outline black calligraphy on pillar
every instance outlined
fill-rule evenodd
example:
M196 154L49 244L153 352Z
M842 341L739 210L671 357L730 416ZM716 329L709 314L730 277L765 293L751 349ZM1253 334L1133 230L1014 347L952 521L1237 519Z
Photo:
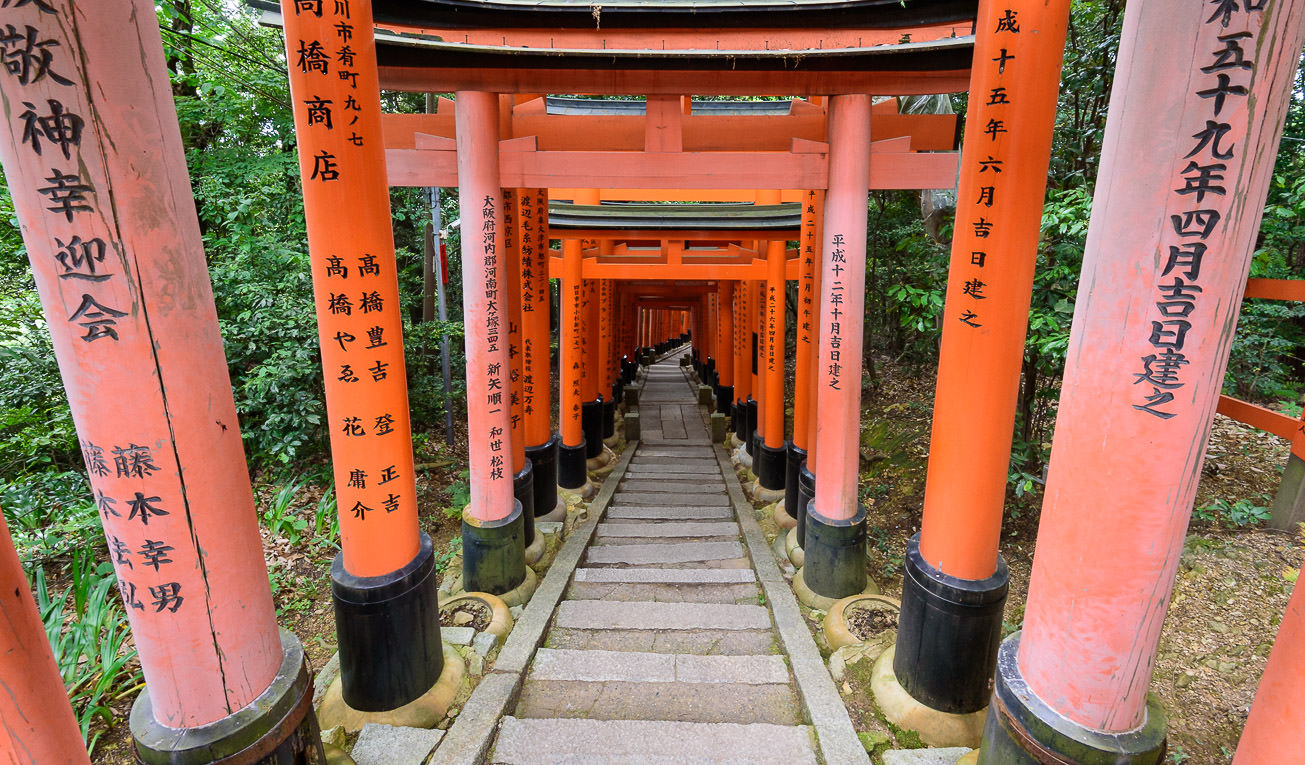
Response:
M1193 327L1190 318L1198 308L1202 265L1217 262L1220 254L1211 250L1210 237L1226 216L1228 164L1238 152L1233 125L1223 120L1225 108L1248 97L1255 65L1246 52L1255 50L1255 31L1224 33L1215 30L1207 64L1199 67L1193 94L1210 110L1207 114L1196 114L1191 126L1191 149L1181 158L1187 160L1174 183L1172 199L1188 206L1171 216L1159 246L1162 264L1156 288L1155 310L1146 339L1151 351L1139 357L1140 369L1133 374L1133 385L1140 385L1140 403L1131 404L1133 409L1166 420L1178 415L1171 407L1176 391L1186 385L1182 373L1192 362L1185 351ZM1204 20L1200 40L1204 41L1210 29L1223 30L1242 14L1247 14L1247 24L1257 23L1249 15L1263 10L1264 0L1210 0L1216 10Z
M826 378L828 387L833 390L843 390L841 386L845 370L841 357L842 334L841 329L841 319L847 313L844 309L844 298L846 290L842 274L846 267L846 241L844 233L834 233L830 239L832 246L830 252L830 271L833 277L827 287L830 309L827 317L829 322L825 328L828 339L828 357L826 361ZM855 371L859 373L859 359Z

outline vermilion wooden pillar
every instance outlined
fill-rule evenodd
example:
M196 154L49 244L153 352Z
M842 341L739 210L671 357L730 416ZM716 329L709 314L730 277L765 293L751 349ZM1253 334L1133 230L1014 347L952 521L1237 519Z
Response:
M1024 348L1070 0L981 2L958 192L958 211L952 246L921 534L908 542L899 634L893 657L895 675L903 688L926 708L954 714L976 713L987 705L1000 639L1009 575L998 548ZM969 738L948 743L972 745L979 734L980 718L974 717Z
M585 459L586 446L582 420L583 392L583 375L582 348L584 341L582 267L581 241L577 239L563 239L562 244L563 259L560 287L561 305L559 415L561 434L558 462L558 485L563 488L577 490L584 488L587 482ZM645 316L645 334L648 329Z
M341 552L332 567L332 588L340 650L343 701L359 711L387 711L414 700L435 684L444 664L438 636L433 544L418 528L401 320L386 174L370 2L321 7L286 0L282 4L312 272L341 535ZM395 622L369 618L369 613L390 608L417 618ZM348 78L340 78L340 49L353 51Z
M717 402L716 411L724 415L730 415L734 398L734 362L735 358L734 339L734 316L733 311L734 281L723 280L717 283L717 325L716 354L717 384L715 397Z
M793 438L787 451L786 511L797 520L797 541L802 547L805 533L806 507L814 497L815 483L814 469L815 415L817 396L817 362L819 346L819 322L817 318L819 295L820 258L825 191L811 190L803 194L799 256L798 313Z
M1305 741L1305 711L1300 690L1305 686L1305 588L1298 581L1280 626L1234 759L1234 765L1253 765L1274 761L1285 752L1300 751Z
M504 248L503 196L499 187L498 139L499 127L499 100L496 94L473 91L456 92L456 126L462 250L470 482L471 502L463 517L463 582L466 590L501 594L516 588L525 580L523 507L514 495L512 461L511 392L509 348L510 304L520 296L509 296L508 257Z
M4 585L0 590L0 673L4 678L5 693L0 693L0 755L15 765L42 765L46 763L90 764L41 619L7 527L0 515L0 580Z
M808 507L805 531L805 564L798 576L809 591L823 598L840 598L863 591L867 582L864 560L866 510L859 505L857 493L865 255L869 171L870 97L860 94L830 97L829 158L829 185L825 202L823 272L821 277L818 412L816 438L819 442L820 470L816 475L816 496Z
M511 445L511 467L513 475L513 496L522 505L522 527L527 559L536 560L543 553L542 546L534 547L534 485L533 463L526 459L524 409L523 307L528 297L523 293L522 276L521 202L519 191L505 188L501 192L503 200L502 215L503 247L502 255L507 289L501 293L504 299L500 307L505 311L507 327L507 353L509 361L509 414ZM499 96L501 125L505 115L510 117L511 97Z
M558 510L557 477L558 437L552 432L550 322L548 191L542 188L519 190L519 235L521 243L522 347L522 400L525 423L525 452L533 467L534 513L536 517L553 514Z
M734 372L735 379L734 428L736 439L739 443L739 450L737 454L740 459L747 456L746 447L751 435L748 413L749 403L752 399L752 372L750 351L751 345L749 314L749 296L752 292L749 280L736 281L734 299L734 320L736 330Z
M1209 4L1158 0L1127 6L1072 331L1023 630L1003 643L980 763L1044 762L1043 752L1064 753L1074 762L1157 763L1164 754L1164 712L1146 700L1155 652L1183 545L1298 58L1305 38L1305 14L1286 2Z
M236 413L154 7L140 0L106 0L86 6L65 0L7 6L3 15L11 38L0 88L4 125L0 157L26 247L146 683L131 712L131 731L140 754L185 759L190 747L175 745L177 731L212 743L218 753L234 753L233 734L289 757L319 751L315 717L302 702L313 694L302 649L295 637L277 627ZM0 536L3 690L3 754L18 762L86 762L81 739L59 694L63 690L6 529ZM233 721L233 713L252 703L281 704L286 717L255 713ZM50 683L26 696L24 685Z

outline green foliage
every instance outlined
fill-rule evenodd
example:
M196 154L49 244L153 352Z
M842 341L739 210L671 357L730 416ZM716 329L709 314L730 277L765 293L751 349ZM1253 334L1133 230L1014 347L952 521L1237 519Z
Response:
M48 587L44 566L34 570L34 595L57 665L89 752L93 751L104 730L115 722L112 705L138 691L143 679L139 671L130 669L137 652L128 646L129 628L115 588L116 580L107 561L96 566L90 555L77 556L70 570L71 583L60 592L52 593Z
M1196 519L1211 524L1220 524L1230 529L1246 528L1258 525L1268 520L1272 513L1268 497L1262 495L1259 499L1262 504L1258 504L1248 499L1240 499L1231 503L1221 498L1217 498L1194 509L1193 514Z
M469 469L464 469L459 475L458 479L448 489L450 499L448 504L444 509L444 514L451 518L460 518L464 509L470 501L470 480Z

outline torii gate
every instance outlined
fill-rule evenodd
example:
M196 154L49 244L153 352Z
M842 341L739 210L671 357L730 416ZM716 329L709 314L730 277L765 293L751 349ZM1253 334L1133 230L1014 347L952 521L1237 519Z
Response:
M973 714L974 699L996 699L987 713L980 762L1157 762L1164 753L1164 722L1144 694L1228 345L1296 56L1305 37L1305 17L1283 0L1192 4L1168 0L1129 5L1076 326L1024 631L1003 643L992 697L985 692L1005 588L990 488L1004 477L1011 358L1021 341L1051 116L1066 3L773 4L758 1L743 14L788 24L771 31L731 26L729 11L637 4L603 7L603 28L591 28L593 8L565 3L512 9L494 2L376 3L387 30L378 47L368 0L283 0L336 468L367 475L341 496L343 549L332 570L347 701L363 709L391 709L423 694L441 671L430 544L417 530L388 211L386 162L410 161L418 186L457 180L464 224L464 271L469 367L473 499L464 523L468 581L491 592L523 586L526 526L515 480L526 471L510 408L489 396L510 390L511 260L505 245L503 188L791 189L824 192L815 351L815 496L805 507L808 587L816 597L854 593L864 531L855 493L858 382L840 356L859 359L866 195L882 165L917 170L945 160L871 156L872 93L974 92L959 190L968 216L954 244L923 536L910 549L895 679L917 701L939 713ZM275 625L224 367L168 93L157 26L144 0L39 0L5 9L32 45L0 79L10 136L0 146L148 682L131 715L137 750L145 761L199 762L321 758L302 648ZM565 91L651 95L638 151L557 146L505 135L503 95ZM738 132L718 146L689 144L683 94L752 94L779 91L824 97L825 135L772 145ZM1305 675L1303 590L1295 593L1238 753L1238 762L1268 762L1305 735L1291 681ZM454 147L442 136L383 152L379 85L425 91L457 91ZM34 721L23 712L59 706L6 695L4 733L37 761L68 760L67 719ZM89 138L38 151L18 104L57 103ZM5 669L48 703L50 662L26 650L4 652ZM7 645L44 644L29 613L2 632ZM75 235L104 246L105 259L52 257ZM320 41L352 40L343 79ZM563 280L582 290L583 258L570 258ZM125 460L116 476L103 460L107 444ZM1162 158L1169 173L1135 165L1137 156ZM976 388L966 370L997 371ZM1135 258L1138 242L1169 257ZM1117 431L1102 430L1101 417L1125 418ZM1133 487L1141 501L1117 498L1119 485ZM1156 438L1182 447L1157 457ZM356 122L330 122L331 105ZM965 429L965 449L947 442Z

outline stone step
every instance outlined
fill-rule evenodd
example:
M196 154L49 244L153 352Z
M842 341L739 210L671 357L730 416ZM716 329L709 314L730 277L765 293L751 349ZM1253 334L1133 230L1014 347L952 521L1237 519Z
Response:
M755 574L752 570L703 570L644 568L578 568L574 575L574 581L592 583L669 584L744 584L757 582Z
M666 472L661 473L627 469L622 477L625 481L669 481L702 483L707 482L718 482L722 480L720 474L715 471L709 473L705 472L701 473L679 472L674 473Z
M607 549L613 547L625 547L641 545L656 545L661 546L680 545L692 543L704 544L709 543L724 543L738 540L738 533L733 533L728 535L718 536L674 537L627 537L609 536L597 537L592 541L590 549ZM629 565L647 565L667 563L677 564L688 563L688 561L658 559L654 561L646 561L642 563L633 563ZM717 557L711 560L722 560Z
M571 629L554 627L549 632L544 645L551 648L567 648L581 650L597 650L709 655L753 655L779 652L774 633L769 630L676 630L672 631Z
M616 681L602 682L583 682L560 680L536 680L528 678L523 684L514 713L517 717L540 718L576 718L618 720L662 720L723 723L767 723L781 725L796 725L802 723L801 710L794 692L787 684L749 685L742 684L654 683Z
M692 542L663 544L607 545L594 546L587 551L586 560L589 564L619 564L636 565L680 563L734 559L744 557L742 545L736 542Z
M606 511L605 518L612 520L716 520L730 519L734 518L732 508L724 507L689 506L670 507L648 506L629 507L613 506Z
M611 682L763 685L768 684L788 685L790 679L787 665L780 655L706 656L690 654L674 654L540 648L536 653L528 679L541 680L595 682Z
M697 493L691 494L677 494L618 491L613 498L613 504L618 505L643 506L664 506L731 507L730 498L724 494Z
M767 608L757 605L597 601L581 600L568 600L560 603L554 618L554 626L563 628L600 630L613 629L675 630L730 630L769 629L771 624Z
M673 522L627 522L607 521L597 524L597 535L615 537L684 537L739 536L741 532L737 523L732 521L724 522L699 522L695 521Z
M565 598L573 600L594 600L617 601L719 603L723 604L746 603L759 603L760 591L756 583L712 584L674 584L573 582L566 591Z
M588 765L617 765L689 763L720 763L760 765L813 765L817 762L808 727L763 724L701 723L658 721L563 719L521 719L509 716L502 720L491 761L508 765L557 765L561 763L584 763Z
M716 477L720 475L718 464L715 460L699 460L692 464L681 461L671 462L661 459L644 461L634 459L627 468L626 475L639 474L701 474Z
M641 447L636 453L639 458L657 458L663 461L667 459L694 458L702 460L714 459L714 451L708 446L689 445L681 446L666 446L655 446Z
M717 494L723 494L727 492L723 480L716 478L696 481L650 480L643 480L623 478L617 490L617 494L629 492L663 494L690 494L694 493Z

